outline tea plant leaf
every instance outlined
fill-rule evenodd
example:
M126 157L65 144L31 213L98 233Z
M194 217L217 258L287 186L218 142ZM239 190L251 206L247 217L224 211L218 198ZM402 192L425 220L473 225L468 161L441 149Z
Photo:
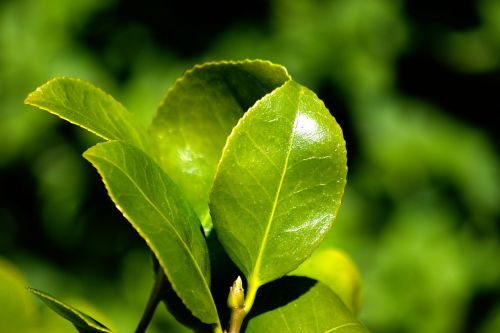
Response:
M214 227L221 242L231 258L243 272L249 281L248 294L253 294L259 286L282 276L294 269L312 253L331 226L340 205L346 179L346 151L341 129L324 105L313 92L293 81L287 83L259 101L244 115L228 139L215 178L210 198L212 216L214 220Z
M126 110L124 106L118 102L111 96L89 83L79 79L62 77L53 79L44 84L28 95L25 103L50 112L107 140L122 140L145 150L149 149L148 139L146 130L131 112Z
M92 332L112 332L108 328L94 319L80 311L70 306L50 295L46 293L36 289L32 288L28 288L28 290L38 297L45 303L54 311L58 314L72 323L79 332L91 333Z
M301 281L288 277L272 283L267 290L263 290L268 286L263 287L259 296L263 298L272 297L274 303L280 303L276 298L281 298L281 306L273 308L268 304L260 305L257 301L254 308L256 315L249 319L246 333L289 332L314 333L369 333L368 329L361 324L331 289L323 283L307 279ZM289 293L299 289L307 289L299 296L292 295L295 299L291 300Z
M325 249L318 249L305 261L295 270L288 275L306 276L322 282L332 289L339 297L349 309L352 313L357 314L361 308L361 280L360 275L353 261L345 252L331 248Z
M85 152L84 157L91 162L101 175L109 193L118 208L146 242L155 255L174 289L190 311L203 322L211 324L219 321L216 308L210 290L210 265L207 247L198 218L176 186L159 166L145 153L129 144L115 141L98 144Z
M159 157L161 165L185 194L187 199L195 210L207 232L211 229L211 222L208 210L208 195L220 156L227 137L243 113L259 99L290 79L285 68L266 61L257 60L248 61L208 63L194 68L185 73L168 92L158 110L150 129Z

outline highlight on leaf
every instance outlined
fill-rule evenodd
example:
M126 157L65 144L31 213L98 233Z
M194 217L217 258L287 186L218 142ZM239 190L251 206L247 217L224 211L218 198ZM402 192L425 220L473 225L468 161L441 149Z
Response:
M210 196L210 205L216 231L220 241L231 258L246 276L249 282L248 292L251 298L259 286L283 276L295 268L308 257L321 241L331 226L339 208L346 179L346 151L341 129L323 104L313 92L293 81L289 81L258 101L242 118L229 136L220 161Z
M55 78L28 95L26 103L55 114L107 140L88 149L83 155L98 171L111 199L154 254L156 279L150 299L136 332L145 332L160 299L179 322L198 331L222 333L226 325L230 333L295 331L316 333L335 332L367 332L343 302L355 312L359 309L359 277L353 263L337 252L314 252L336 219L346 181L346 148L341 128L320 99L309 89L292 80L284 67L261 60L212 62L195 66L178 79L162 101L148 130L114 98L87 82L70 78ZM82 332L109 332L108 328L81 312L41 291L29 289ZM319 280L296 276L286 274L308 276ZM246 277L246 288L240 276ZM329 265L320 267L327 260Z
M150 130L160 164L185 194L201 221L206 233L210 232L212 224L208 206L209 191L227 137L242 115L258 100L291 79L284 67L261 60L245 60L243 61L233 61L211 62L196 66L189 70L170 88L158 109L151 125Z

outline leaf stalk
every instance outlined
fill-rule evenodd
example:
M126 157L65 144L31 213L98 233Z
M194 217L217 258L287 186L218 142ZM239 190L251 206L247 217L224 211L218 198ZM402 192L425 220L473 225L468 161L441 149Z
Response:
M171 287L164 273L163 269L159 268L156 274L155 282L150 296L147 304L140 321L134 333L144 333L146 330L151 320L158 305L166 293Z
M248 293L245 299L245 296L241 278L238 275L238 277L230 288L228 299L228 306L231 310L231 313L229 325L229 331L223 331L226 333L239 333L244 319L251 309L253 305L258 287L259 285L258 281L250 280L248 289Z

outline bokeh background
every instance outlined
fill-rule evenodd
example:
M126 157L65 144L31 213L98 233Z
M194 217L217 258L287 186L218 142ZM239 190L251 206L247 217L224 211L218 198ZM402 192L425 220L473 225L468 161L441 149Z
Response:
M0 2L0 332L70 332L72 328L25 292L26 284L45 290L91 313L120 332L131 332L138 321L152 285L151 261L143 243L109 200L96 172L79 155L96 140L91 135L44 112L22 105L26 94L56 75L76 76L91 81L114 96L147 124L166 91L176 78L193 65L207 60L261 58L285 65L294 79L316 91L343 128L348 148L349 167L348 184L340 216L324 244L349 251L362 273L364 306L359 318L375 332L395 333L500 332L500 174L498 146L500 99L500 0L429 1L375 0L260 0L244 2L218 1L44 0L4 0ZM183 332L161 306L149 332Z

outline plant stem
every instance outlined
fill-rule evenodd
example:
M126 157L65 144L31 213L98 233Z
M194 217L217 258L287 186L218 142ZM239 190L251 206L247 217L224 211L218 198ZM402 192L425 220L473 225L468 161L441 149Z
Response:
M248 287L248 292L245 298L244 295L244 290L243 290L240 277L239 276L230 289L230 293L228 299L228 305L231 309L231 313L229 325L229 331L226 333L239 333L244 319L251 309L253 305L259 285L258 281L250 279Z
M134 333L144 333L151 320L156 309L163 296L169 289L170 285L161 267L159 267L156 275L154 287L153 288L147 304L140 321Z
M239 333L241 327L243 322L243 320L247 313L245 312L244 308L239 308L237 309L233 309L231 313L230 324L229 330L228 333Z
M247 315L250 311L254 303L257 291L260 285L258 281L255 279L250 278L248 282L248 287L247 294L245 300L245 305L244 310Z

